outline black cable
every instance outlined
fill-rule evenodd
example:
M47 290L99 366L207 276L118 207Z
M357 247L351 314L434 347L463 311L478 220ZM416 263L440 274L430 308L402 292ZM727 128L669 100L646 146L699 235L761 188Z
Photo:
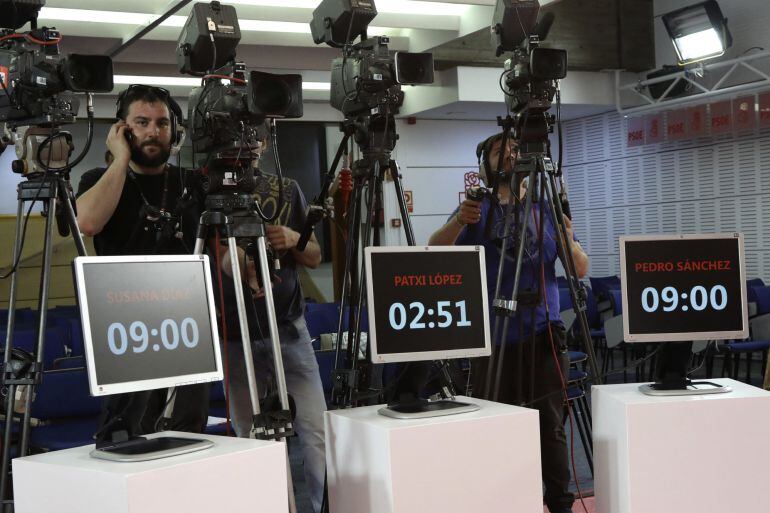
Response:
M562 168L563 166L563 134L562 130L561 109L561 99L560 90L561 89L557 88L556 93L556 118L558 137L559 148L558 155L558 164L557 173L559 177L563 176Z
M0 280L4 280L11 276L16 272L21 261L26 234L27 227L31 212L35 204L38 200L49 175L48 171L45 171L34 196L26 213L23 225L19 248L17 253L14 258L14 262L11 268L7 273L0 276ZM51 152L49 152L47 163L44 167L47 169L50 164L51 156ZM49 138L53 136L55 123L52 122L51 131ZM42 165L42 162L38 162Z
M217 68L216 66L217 58L217 47L215 42L214 37L212 32L209 32L213 56L212 60L211 69L211 73L215 72Z
M598 377L586 378L580 382L591 384L602 383L606 377L616 374L622 373L631 370L652 358L660 351L660 343L655 350L649 354L641 358L630 363L630 364L623 368L610 371ZM522 405L524 407L530 407L536 403L557 394L562 394L564 390L560 390L538 397L529 402ZM567 381L566 385L570 385L569 381Z
M156 432L159 430L161 421L164 419L165 411L169 405L174 399L177 393L178 387L174 387L172 393L165 403L162 410L160 415L156 420L153 426L153 431Z
M274 119L270 125L270 133L274 160L276 168L276 172L278 179L278 197L275 209L271 216L266 216L258 201L255 201L254 205L257 212L264 222L274 222L279 216L285 204L284 192L284 181L278 151L277 134L276 125Z
M136 397L140 393L136 392L128 394L128 398L127 402L125 406L118 414L113 416L108 422L96 431L93 436L96 440L109 429L123 418L133 404Z
M355 15L355 10L352 10L349 24L347 32L345 41L343 47L343 56L341 66L341 75L343 91L345 96L345 101L347 101L348 93L346 89L345 78L345 66L349 50L350 44L350 38Z

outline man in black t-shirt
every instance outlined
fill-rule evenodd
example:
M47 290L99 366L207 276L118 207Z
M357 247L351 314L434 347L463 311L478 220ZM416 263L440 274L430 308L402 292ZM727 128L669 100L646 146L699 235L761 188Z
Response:
M179 143L176 122L181 119L181 110L165 89L133 84L118 97L118 121L111 127L105 143L113 158L108 167L90 170L82 176L78 189L77 210L80 229L86 235L93 237L97 255L188 254L192 252L199 213L197 188L192 180L188 180L181 169L171 166L167 163L173 145ZM109 439L114 431L127 430L130 436L152 432L165 402L166 389L155 391L111 396L104 403L103 417L97 439ZM171 430L200 432L205 425L208 411L208 386L197 385L178 388Z
M296 405L294 425L303 451L305 477L314 511L320 512L323 495L325 470L324 429L323 418L326 404L317 361L304 317L305 303L297 272L297 266L317 267L321 260L320 246L313 235L303 252L296 248L300 232L305 224L307 207L303 193L296 181L284 178L281 194L277 176L264 175L258 178L254 196L268 217L280 208L277 218L266 226L266 239L280 261L280 269L273 271L272 288L285 374L287 390ZM255 372L261 394L267 393L275 378L264 294L257 279L258 271L249 258L246 267L242 265L249 329L251 335ZM230 413L236 433L241 437L248 437L252 424L250 398L240 337L229 336L227 351L229 363L229 391ZM234 299L225 301L228 330L238 330L238 318ZM232 271L228 253L223 260L222 268L228 275ZM232 295L232 280L223 280L227 295ZM239 248L241 263L244 255Z

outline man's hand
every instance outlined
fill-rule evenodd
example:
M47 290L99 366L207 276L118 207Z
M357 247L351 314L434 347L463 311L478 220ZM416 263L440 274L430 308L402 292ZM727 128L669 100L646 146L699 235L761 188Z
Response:
M299 239L299 233L287 227L283 226L268 225L266 231L267 239L273 248L278 251L285 251L296 247Z
M461 224L475 224L479 222L481 218L481 202L465 199L462 203L456 215L457 221Z
M131 157L131 149L125 134L130 131L130 129L124 120L120 120L111 126L106 142L107 148L112 154L115 160L119 162L128 162Z
M574 241L574 234L571 219L565 215L563 218L566 231L567 235L567 239L566 243L570 248Z

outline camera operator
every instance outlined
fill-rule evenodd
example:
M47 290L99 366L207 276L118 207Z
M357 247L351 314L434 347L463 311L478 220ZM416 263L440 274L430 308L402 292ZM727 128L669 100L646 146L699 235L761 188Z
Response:
M313 235L302 252L296 248L300 233L306 221L307 203L297 181L285 178L283 184L284 205L276 220L266 226L266 239L280 261L280 268L273 271L272 290L282 352L287 391L296 406L294 425L303 451L305 476L314 511L320 512L323 495L325 471L324 429L323 413L327 409L318 365L304 316L305 303L297 271L299 264L314 269L322 262L320 246ZM250 257L239 246L239 258L248 262L241 266L245 291L252 290L251 299L246 296L255 372L260 392L264 396L274 374L273 361L263 289L258 279L259 271ZM228 343L230 413L236 433L239 437L248 437L252 423L250 399L242 346L237 343ZM269 215L280 205L278 176L262 175L257 181L254 197ZM229 330L238 331L238 319L234 300L225 300L228 309L225 313ZM221 265L224 272L231 274L230 254L226 252ZM266 138L261 145L261 151L264 155ZM230 336L230 340L239 340L234 336ZM228 280L223 280L227 290Z
M97 255L190 254L194 245L199 213L196 185L178 168L167 163L173 146L182 144L177 124L181 118L181 109L165 89L141 85L132 85L120 94L117 103L117 122L112 125L105 142L111 159L107 168L99 168L88 171L82 176L78 190L77 208L79 225L83 233L93 238ZM166 389L112 396L106 400L97 439L109 438L113 430L126 429L131 436L154 431L166 400ZM208 385L196 385L177 388L174 415L170 429L181 431L201 432L206 423L208 411Z
M516 368L517 350L508 350L505 354L499 401L512 404L516 402L518 383L527 391L531 381L534 385L530 398L542 398L529 405L539 411L543 482L545 486L545 502L551 513L569 513L575 497L568 489L570 478L568 451L564 426L564 395L559 393L565 383L569 365L564 327L559 317L559 299L555 265L558 254L556 239L558 234L548 208L542 218L539 203L534 203L531 218L527 220L527 242L521 267L520 290L535 289L541 284L543 291L535 306L519 306L515 316L511 318L506 343L511 347L524 348L522 375ZM504 205L512 200L509 184L517 154L517 143L510 140L504 154L504 169L506 176L499 189L500 205L494 205L489 197L484 197L481 202L466 198L445 224L430 237L429 245L481 245L485 247L487 278L490 294L494 294L501 255L501 241L504 218ZM479 144L481 178L497 168L503 134L497 134ZM588 257L574 237L570 220L565 217L570 248L580 278L588 271ZM512 291L515 272L515 249L510 242L505 259L510 263L503 268L502 291ZM476 364L481 372L476 374L474 390L483 390L487 365L484 360ZM492 239L485 238L485 225L489 208L495 209L491 219L496 229L492 232ZM541 221L543 225L543 241L537 240ZM530 347L534 347L535 361L533 366ZM527 193L522 186L520 197ZM534 368L534 378L529 374ZM535 343L530 346L531 337Z

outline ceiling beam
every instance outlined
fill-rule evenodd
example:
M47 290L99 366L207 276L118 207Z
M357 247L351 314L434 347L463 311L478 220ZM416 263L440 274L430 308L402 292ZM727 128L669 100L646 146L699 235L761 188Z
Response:
M115 45L107 51L107 55L113 59L128 47L161 24L161 23L192 1L190 0L174 0L167 6L166 10L150 23L146 26L137 28L134 32L120 43Z

